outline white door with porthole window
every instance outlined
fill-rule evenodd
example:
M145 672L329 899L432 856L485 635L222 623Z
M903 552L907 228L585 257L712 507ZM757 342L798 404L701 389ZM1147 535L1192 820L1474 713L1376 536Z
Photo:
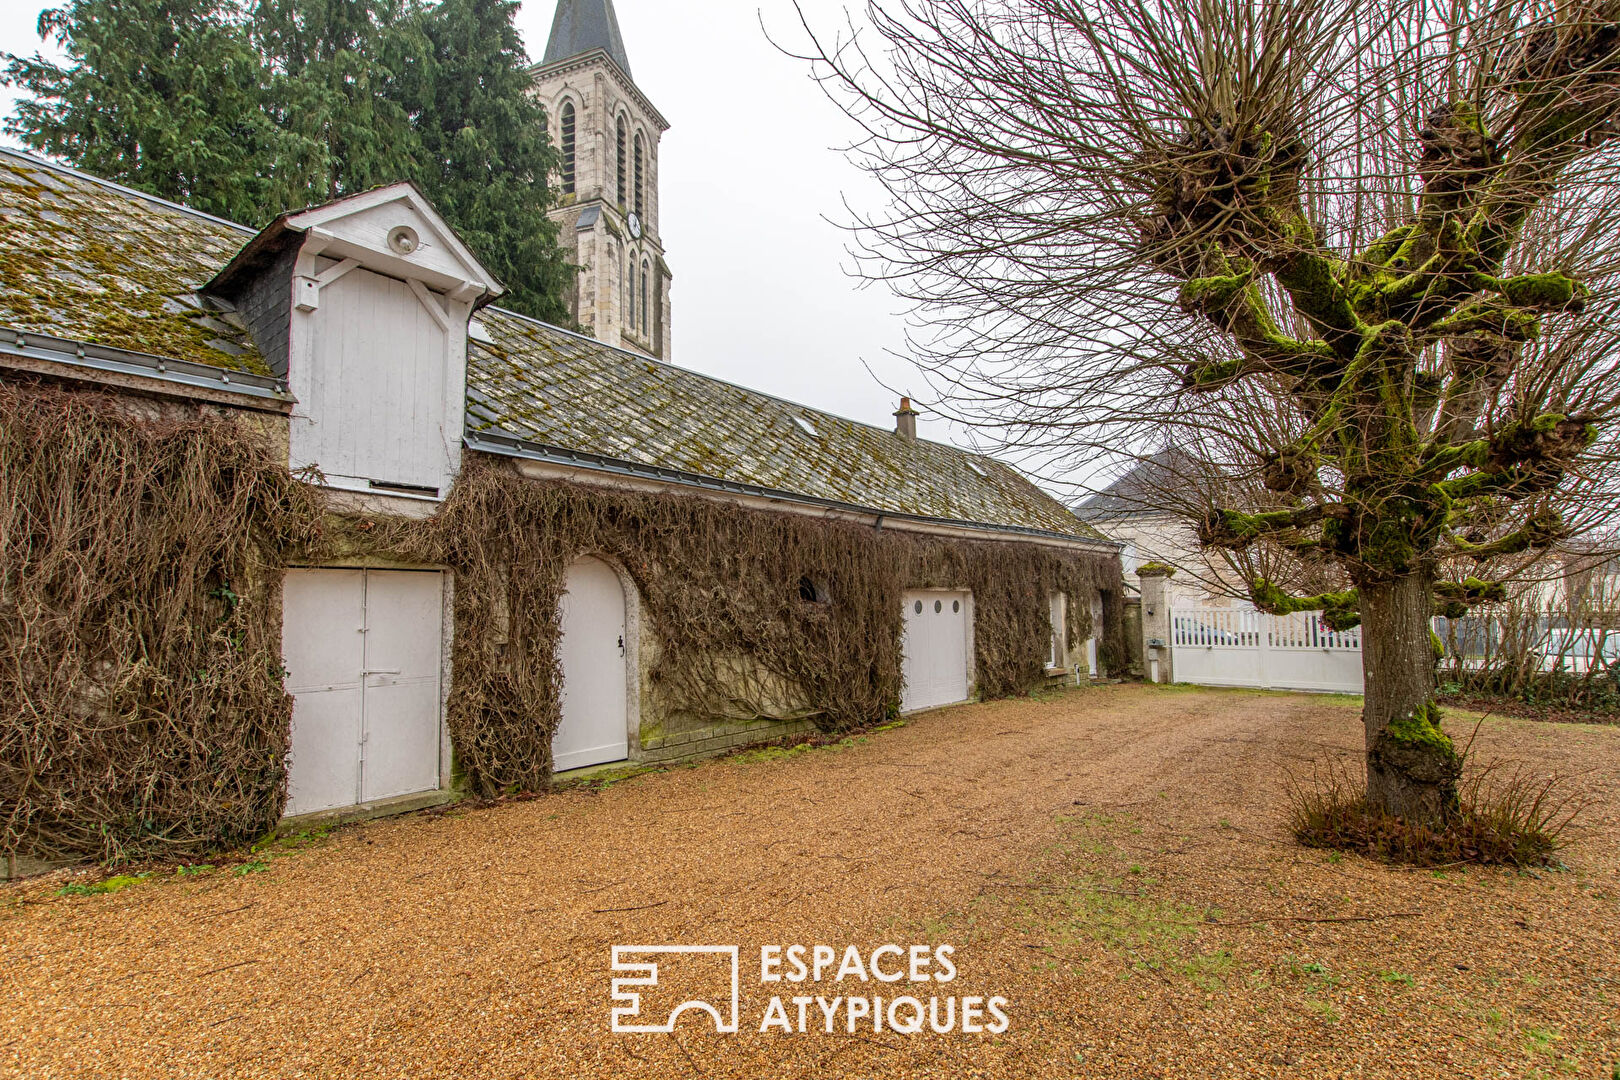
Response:
M287 817L440 789L442 774L441 674L442 670L444 581L442 572L336 568L288 570L283 587L283 652L287 689L294 698L289 762Z
M628 756L629 698L626 639L628 618L625 592L616 571L600 559L588 557L577 560L568 570L561 605L561 637L559 655L562 678L561 720L552 742L554 772L623 760Z
M966 701L970 695L970 594L962 591L918 590L904 593L902 712L907 712Z

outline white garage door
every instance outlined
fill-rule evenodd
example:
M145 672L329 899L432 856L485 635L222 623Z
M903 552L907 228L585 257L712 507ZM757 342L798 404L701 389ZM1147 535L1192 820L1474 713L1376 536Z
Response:
M443 632L443 580L441 572L354 569L301 569L288 571L285 579L283 647L289 692L294 695L287 815L303 814L440 788L441 771L440 675Z
M561 604L561 637L559 655L563 678L561 720L552 742L554 771L560 771L621 760L628 756L628 687L625 640L627 624L625 595L616 571L597 558L582 558L569 568Z
M929 591L906 592L904 615L902 712L966 701L969 696L969 666L968 643L969 593Z

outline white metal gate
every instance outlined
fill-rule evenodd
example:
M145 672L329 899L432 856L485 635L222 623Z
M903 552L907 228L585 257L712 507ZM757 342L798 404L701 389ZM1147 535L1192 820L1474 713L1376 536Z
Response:
M283 654L287 670L286 687L294 696L289 773L288 817L440 788L441 777L440 679L443 643L443 576L441 572L355 569L297 569L286 572L283 595Z
M1207 607L1174 607L1172 613L1173 670L1176 681L1206 685L1309 690L1361 693L1363 688L1360 628L1335 632L1324 625L1317 613L1303 612L1277 617L1251 609Z

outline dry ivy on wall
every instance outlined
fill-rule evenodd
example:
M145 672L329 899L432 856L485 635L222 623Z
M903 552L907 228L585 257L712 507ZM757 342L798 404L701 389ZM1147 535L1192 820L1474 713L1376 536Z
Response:
M794 688L828 731L882 720L900 699L901 592L909 586L952 586L973 590L979 690L990 697L1038 686L1047 650L1047 595L1059 589L1071 595L1070 641L1087 637L1092 590L1105 589L1111 632L1101 654L1123 657L1116 557L1019 543L954 541L789 513L761 512L681 494L639 494L522 479L505 460L470 454L443 510L427 522L321 513L320 494L287 473L283 448L239 418L199 406L142 406L138 398L0 385L0 840L4 853L117 860L189 856L256 837L275 824L284 803L290 701L282 686L279 586L284 565L347 557L380 557L452 566L456 575L455 651L448 721L461 773L475 792L542 789L550 780L550 739L560 716L557 673L558 603L567 567L582 554L607 556L634 577L654 661L644 677L666 713L700 717L733 704L738 659ZM798 590L804 575L823 585L831 602L805 603Z
M291 701L282 686L279 604L279 551L306 540L317 507L313 490L294 480L262 434L198 408L147 407L111 396L0 384L0 852L51 857L66 854L110 860L181 855L256 837L274 824L282 803Z
M820 711L814 720L828 731L876 722L891 714L900 697L902 594L907 587L964 587L974 591L978 687L986 697L1023 692L1041 683L1048 646L1048 595L1061 590L1071 595L1069 635L1075 643L1090 635L1089 597L1103 591L1111 633L1100 649L1106 663L1123 656L1118 557L1014 543L947 540L791 513L766 512L684 495L639 494L522 479L505 463L470 454L446 507L431 525L432 541L403 526L385 543L401 555L445 561L457 568L454 677L448 718L460 765L476 791L542 788L549 780L551 735L560 717L557 687L558 604L568 566L581 555L601 555L623 566L638 586L644 633L654 635L656 659L645 677L670 710L700 716L723 705L715 698L735 683L737 657L793 686ZM798 582L806 575L825 587L830 603L801 601Z

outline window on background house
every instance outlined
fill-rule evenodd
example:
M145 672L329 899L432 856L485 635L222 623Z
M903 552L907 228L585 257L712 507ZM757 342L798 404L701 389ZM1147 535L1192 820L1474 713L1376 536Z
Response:
M618 205L622 208L626 205L627 199L626 184L627 180L626 143L626 119L621 115L616 124L616 198Z
M644 216L643 194L644 190L643 141L641 134L637 133L634 138L633 167L633 209L638 216Z
M1049 595L1050 641L1049 645L1048 668L1056 668L1063 666L1066 656L1066 596L1060 592L1054 592Z
M561 113L562 189L564 194L574 194L576 189L576 112L572 102L563 102Z

